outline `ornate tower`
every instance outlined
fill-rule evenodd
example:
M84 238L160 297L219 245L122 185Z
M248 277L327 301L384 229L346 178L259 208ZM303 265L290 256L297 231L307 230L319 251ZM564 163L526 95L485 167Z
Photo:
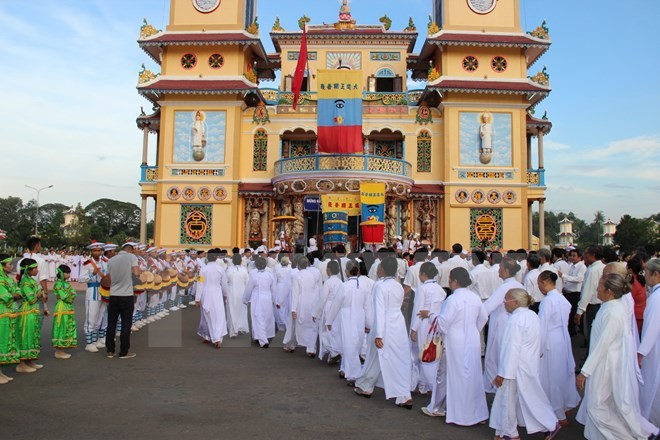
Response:
M428 25L428 35L412 75L418 77L425 69L428 73L428 84L421 98L443 114L442 170L440 174L445 194L441 215L443 220L442 234L447 242L458 242L472 246L518 248L531 246L531 202L537 201L542 212L544 198L542 138L550 129L551 125L547 118L533 118L534 107L551 92L545 71L530 78L527 71L551 45L545 25L529 34L521 30L519 1L477 0L434 0L434 13ZM531 140L538 136L539 156L538 169L533 169L531 162ZM545 234L541 228L541 243Z

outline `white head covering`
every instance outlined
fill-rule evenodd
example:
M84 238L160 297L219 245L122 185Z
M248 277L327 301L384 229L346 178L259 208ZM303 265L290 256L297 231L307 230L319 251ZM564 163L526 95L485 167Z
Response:
M87 249L90 250L98 248L102 250L105 245L105 243L93 241L90 245L87 246Z

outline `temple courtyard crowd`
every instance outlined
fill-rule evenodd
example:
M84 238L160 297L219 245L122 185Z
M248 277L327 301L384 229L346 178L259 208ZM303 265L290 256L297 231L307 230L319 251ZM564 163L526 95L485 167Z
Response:
M376 386L400 408L413 409L413 399L425 416L444 418L447 423L465 426L489 424L498 440L519 438L520 425L530 434L543 431L547 440L559 436L573 410L588 439L658 439L660 412L660 259L642 247L623 260L600 247L499 251L475 249L468 251L456 243L450 251L420 247L405 255L396 247L349 255L341 244L324 254L313 247L302 253L287 253L278 248L170 251L128 241L121 246L93 242L88 247L88 258L50 258L42 252L39 238L31 237L23 259L0 254L0 367L0 385L15 380L5 374L13 364L17 373L28 374L40 370L42 315L52 315L52 344L56 359L70 359L69 349L77 347L76 313L84 313L85 352L103 351L108 358L128 359L137 355L130 351L130 333L191 305L198 307L200 320L197 334L212 347L221 349L224 339L248 333L256 346L268 350L277 330L284 333L282 351L292 353L300 346L309 358L317 358L337 368L337 373L358 397L371 398ZM74 280L86 284L85 310L75 310ZM575 359L571 343L581 334L589 350L586 359ZM56 298L52 313L47 304L50 294ZM486 395L495 394L490 409Z

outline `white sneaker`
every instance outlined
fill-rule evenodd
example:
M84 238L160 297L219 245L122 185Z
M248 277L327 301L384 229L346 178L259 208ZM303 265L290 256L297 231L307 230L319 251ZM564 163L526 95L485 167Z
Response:
M155 319L152 315L151 317L149 317L144 321L147 323L151 323L155 321Z
M85 348L85 351L91 352L93 353L98 352L98 348L97 347L94 343L89 343L91 344L87 344Z
M179 307L175 306L174 306L168 310L173 311L178 311L179 309Z
M106 344L105 338L100 338L95 344L97 348L104 348Z
M180 308L178 309L183 309L187 308L187 306L183 304L182 304L178 306Z
M131 328L131 331L135 332L139 331L139 327L135 324L133 324Z

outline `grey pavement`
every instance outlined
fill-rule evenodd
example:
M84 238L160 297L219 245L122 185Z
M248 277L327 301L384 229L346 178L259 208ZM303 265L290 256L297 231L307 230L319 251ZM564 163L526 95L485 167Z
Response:
M316 359L308 359L301 348L291 355L279 349L283 334L279 332L270 348L263 349L251 344L247 335L226 340L222 348L215 349L196 336L199 309L191 307L175 312L131 335L131 350L138 355L132 359L106 359L104 350L94 353L85 352L82 325L84 314L84 294L80 294L76 302L79 348L67 351L73 355L69 360L55 360L50 342L52 318L45 317L42 334L42 369L33 374L19 374L9 367L2 368L15 381L0 387L0 438L5 439L213 439L230 437L236 439L263 438L277 439L294 438L334 439L353 438L386 440L414 437L418 439L492 439L495 432L486 426L462 427L446 424L443 418L430 418L420 413L420 407L427 404L429 397L413 394L414 407L411 411L396 407L393 400L385 401L383 391L377 388L371 400L356 396L337 375L336 369ZM582 426L573 421L560 435L561 439L582 439ZM542 434L526 436L521 428L523 438L542 439Z

